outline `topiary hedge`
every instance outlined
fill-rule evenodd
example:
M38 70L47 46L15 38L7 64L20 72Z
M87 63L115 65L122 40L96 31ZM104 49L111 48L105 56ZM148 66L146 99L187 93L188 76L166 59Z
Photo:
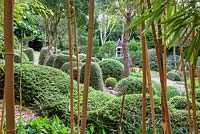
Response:
M187 100L185 96L176 96L172 97L169 101L169 103L171 103L174 107L174 108L182 110L186 110L187 108ZM196 102L196 109L199 110L200 110L200 103L198 102ZM192 102L190 99L190 105L192 109Z
M98 89L102 90L103 88L103 81L102 72L100 67L97 63L93 62L91 64L90 79L90 86L94 88L95 89L100 90ZM85 64L81 67L80 76L80 82L82 83L84 82L84 78L85 66L87 64Z
M63 54L59 54L55 57L54 64L53 62L54 67L60 69L63 65L65 63L70 61L70 56L68 55ZM73 61L77 60L76 59L75 55L74 57L73 55Z
M21 63L21 59L20 52L17 50L15 50L14 53L14 62L17 63ZM23 51L22 53L22 62L24 63L28 63L29 62L29 58L27 56Z
M151 70L156 71L158 71L158 64L157 60L156 51L155 49L149 49L148 52L149 56L150 66ZM140 62L140 64L141 64L141 63Z
M115 87L117 83L117 80L115 78L111 77L107 78L105 81L105 85L108 87L116 88Z
M117 93L118 96L123 95L123 93L128 94L138 94L142 93L142 85L143 81L142 83L142 78L133 77L129 76L129 77L121 79L116 85L115 89L114 89Z
M180 81L181 79L180 75L175 71L173 69L171 72L170 70L167 74L167 78L170 80L175 81Z
M41 65L45 64L44 63L44 61L47 55L47 60L48 58L52 53L52 50L49 51L48 56L47 53L48 48L44 47L46 48L42 48L40 52L38 64Z
M67 62L63 64L61 68L61 70L67 73L69 72L70 66L70 62ZM76 62L75 60L73 63L73 67L77 67ZM82 64L83 63L79 63L79 67L81 68Z
M54 59L55 61L56 54L51 54L48 58L46 63L46 67L47 66L53 67Z
M113 77L117 79L118 80L122 79L123 78L124 68L123 64L120 62L116 60L112 59L105 59L103 60L98 63L102 70L103 75L103 79L104 81L109 77Z
M29 59L29 61L32 61L33 63L34 59L34 50L31 48L27 48L24 50L23 51L27 56Z

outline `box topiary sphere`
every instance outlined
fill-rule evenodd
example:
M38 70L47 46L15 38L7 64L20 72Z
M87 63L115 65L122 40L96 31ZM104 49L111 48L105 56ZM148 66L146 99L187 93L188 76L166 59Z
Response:
M113 77L117 79L118 80L122 79L123 78L124 68L123 64L117 60L111 59L105 59L103 60L98 63L102 70L103 75L103 79L104 81L109 77Z
M52 54L52 56L51 54L47 60L46 65L49 66L53 67L54 59L55 61L56 54Z
M111 77L110 77L105 80L105 84L108 88L109 87L115 88L116 83L117 85L117 80L115 78Z
M32 48L28 48L22 51L26 54L29 59L29 61L32 61L33 63L34 59L34 50Z
M40 52L39 59L38 65L39 63L39 65L43 65L44 63L44 61L46 57L47 56L47 60L48 58L52 53L51 49L48 54L48 56L47 53L48 48L42 48Z
M65 63L70 61L70 56L68 55L63 54L59 54L55 57L54 64L53 62L54 67L60 69L63 65ZM73 61L77 60L76 59L75 55L74 57L73 55Z

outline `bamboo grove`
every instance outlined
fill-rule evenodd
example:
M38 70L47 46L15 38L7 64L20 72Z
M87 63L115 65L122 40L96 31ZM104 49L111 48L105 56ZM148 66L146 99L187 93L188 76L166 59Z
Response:
M142 72L143 76L142 99L142 128L141 130L142 134L146 134L146 131L147 93L149 93L150 99L150 105L152 128L153 134L157 134L156 119L154 108L153 88L152 87L151 73L149 59L146 36L146 32L150 29L153 37L154 46L156 51L156 57L158 62L159 78L161 86L161 99L162 119L161 124L162 130L162 134L172 134L172 130L170 114L167 101L167 75L166 77L167 70L166 66L167 58L167 49L172 47L177 44L180 51L179 56L180 54L181 59L177 68L181 68L183 75L185 91L185 95L187 102L188 119L187 120L190 134L198 134L197 110L195 88L195 74L198 78L198 83L200 86L200 73L198 69L198 57L200 49L200 32L199 28L200 12L200 3L196 0L179 0L181 1L170 0L166 1L162 0L135 0L131 6L130 11L134 10L134 17L127 10L126 19L126 28L124 32L124 44L127 44L130 33L135 27L139 27L140 31L140 37L142 44ZM94 26L94 0L89 0L89 18L88 31L87 54L84 78L84 85L83 96L80 96L80 76L79 63L77 26L75 0L66 0L66 9L68 37L70 64L70 126L71 134L74 134L76 125L78 126L78 133L85 134L87 122L87 109L91 63ZM14 87L14 61L13 57L14 53L13 40L13 22L14 0L4 0L4 30L5 52L5 79L3 111L6 110L6 132L10 134L16 134L15 121L15 110ZM73 113L75 113L74 106L74 92L73 55L73 47L75 47L77 70L78 116L76 121ZM128 51L128 47L125 45L123 47L125 55L124 59L125 67L129 69L124 71L125 75L127 78L130 72L129 67L130 66L127 60L129 56ZM121 128L122 124L125 92L122 99L121 113L119 121L118 134L122 133ZM189 65L189 75L191 86L192 101L189 100L189 88L187 84L186 65ZM50 37L48 36L48 50L45 59L45 65L47 56L50 50ZM1 121L0 128L2 133L3 124L2 119ZM83 101L82 108L80 101L82 97ZM49 31L50 27L47 25L46 30ZM123 0L116 0L119 2L123 2ZM48 18L46 18L47 24L48 22ZM51 34L48 31L47 35Z

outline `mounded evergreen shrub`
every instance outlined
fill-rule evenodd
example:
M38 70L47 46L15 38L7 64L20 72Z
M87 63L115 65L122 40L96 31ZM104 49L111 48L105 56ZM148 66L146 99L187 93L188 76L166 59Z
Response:
M67 62L63 64L61 68L61 70L67 73L69 72L70 66L70 62ZM77 67L76 62L77 61L73 61L73 67ZM83 66L82 65L82 63L79 63L79 67Z
M129 77L121 79L116 85L115 89L114 90L118 93L116 94L120 96L123 95L124 93L127 94L138 94L142 93L142 78L133 77L129 76Z
M32 61L33 63L34 59L34 50L31 48L27 48L24 50L23 51L27 56L29 59L29 61Z
M97 90L100 90L98 89L102 90L103 88L103 81L102 72L100 67L97 63L93 62L91 64L90 79L90 86ZM80 82L82 83L84 82L84 78L85 66L87 64L85 64L81 67L80 78Z
M60 69L63 65L65 63L70 61L70 56L68 55L62 54L58 54L55 58L54 63L54 67ZM75 55L74 57L73 55L73 61L77 60L76 59Z
M157 60L156 51L155 49L149 49L148 52L149 56L150 66L151 70L156 71L158 71L158 64Z
M181 80L180 76L176 71L172 70L173 71L169 71L167 74L167 78L170 80L175 81L180 81Z
M56 54L53 54L49 56L47 60L46 65L47 66L53 67L54 59L55 61Z
M85 61L87 56L86 54L82 53L80 54L79 55L79 60L81 61Z
M172 70L172 69L168 64L166 67L166 71L168 72Z
M45 64L44 63L44 61L47 55L47 60L48 58L52 53L52 50L49 51L48 56L47 53L48 48L44 47L46 48L42 48L40 52L38 64L41 65Z
M109 87L115 88L116 83L117 85L117 80L115 78L111 77L110 77L105 80L105 84L108 88Z
M61 54L69 55L69 51L61 51Z
M17 50L15 50L14 53L14 62L16 63L20 63L21 61L20 52ZM22 53L22 62L24 63L28 63L29 62L29 58L27 56L23 51Z
M117 60L111 59L105 59L103 60L98 63L102 70L103 75L103 79L104 81L109 77L113 77L117 79L118 80L122 79L123 78L124 68L123 64Z
M94 62L99 62L100 60L99 59L95 57L91 57L91 61ZM81 60L81 62L86 62L86 59L82 59L84 60Z

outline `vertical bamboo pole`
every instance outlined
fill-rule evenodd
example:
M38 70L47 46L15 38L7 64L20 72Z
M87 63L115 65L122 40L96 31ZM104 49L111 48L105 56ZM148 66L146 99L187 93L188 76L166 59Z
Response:
M87 117L87 110L88 94L89 82L90 76L90 72L91 66L90 68L91 62L92 46L93 35L94 23L94 0L89 0L89 20L88 37L88 50L86 63L85 68L84 81L84 85L83 100L82 113L81 128L80 132L81 134L85 134L86 123Z
M165 85L163 73L165 72L163 72L162 55L162 50L161 52L162 48L161 49L162 45L162 42L161 37L162 33L161 26L158 25L158 40L157 37L154 21L151 25L153 38L154 42L154 45L156 50L156 54L158 62L159 73L161 86L162 90L160 91L162 92L161 94L162 98L161 96L162 108L162 133L167 134L171 134L171 126L169 114L167 102L167 97ZM150 0L147 0L147 4L149 9L151 9L151 2ZM149 11L152 12L151 10Z
M190 66L190 79L191 85L192 99L192 103L193 117L194 129L194 133L197 134L198 134L198 126L197 122L196 107L196 103L195 88L195 65L192 63ZM193 41L194 39L195 33L194 29L193 32L190 34L192 34L191 37ZM192 52L195 53L195 50ZM194 56L194 55L195 54L191 55Z
M190 104L188 92L188 88L187 84L186 73L184 60L183 53L183 49L182 49L180 36L178 36L178 45L180 49L181 64L182 68L182 69L184 80L185 91L186 95L187 103L188 117L189 130L189 134L192 134L192 122L190 114Z
M77 72L77 83L78 97L78 121L77 119L78 132L79 134L79 126L80 124L79 125L80 121L80 76L79 61L79 57L78 53L79 55L78 46L77 33L76 29L77 25L76 20L76 15L75 4L74 0L72 0L73 7L74 21L74 36L76 48L76 58Z
M146 75L147 77L146 72L147 72L146 69L147 65L146 67L146 42L145 37L143 32L145 28L145 26L144 22L140 24L140 35L142 43L142 64L143 80L142 96L142 134L146 134ZM140 2L141 12L141 16L144 12L144 0L141 0Z
M5 50L5 88L4 86L5 91L6 109L6 128L7 134L14 134L16 133L15 122L15 107L14 88L14 56L13 37L13 16L14 4L14 0L5 0L4 3L4 32Z
M70 4L70 0L66 0L67 9L68 21L68 34L69 48L70 64L70 122L71 134L74 134L74 98L73 100L74 94L73 78L73 48L72 41L71 26L71 17Z

